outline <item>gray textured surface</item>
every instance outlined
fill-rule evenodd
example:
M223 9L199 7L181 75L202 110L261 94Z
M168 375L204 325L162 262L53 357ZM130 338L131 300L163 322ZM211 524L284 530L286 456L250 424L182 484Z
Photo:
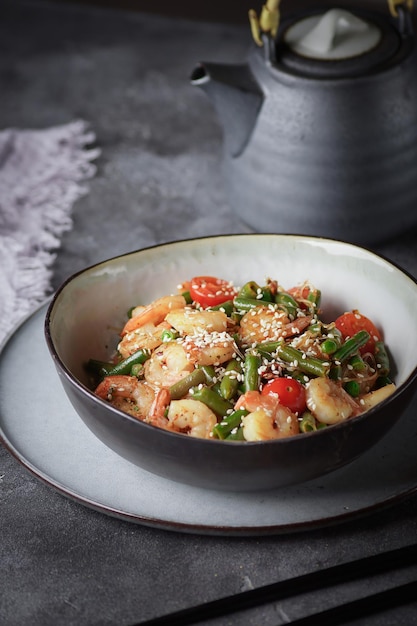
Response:
M101 259L161 241L225 232L249 231L232 213L226 202L221 174L221 133L205 96L188 85L188 75L198 59L238 61L248 48L247 28L182 21L82 8L9 0L0 5L0 127L42 128L81 117L91 123L102 151L96 178L91 182L90 193L74 207L74 229L65 235L54 269L54 286L74 271ZM325 530L267 538L220 538L178 534L132 525L89 510L57 494L28 473L4 449L0 450L1 539L0 544L0 623L10 626L128 625L176 609L392 547L414 542L417 529L417 497L359 520ZM217 624L264 626L288 622L306 607L310 610L324 607L336 594L330 591L278 604L213 622ZM386 242L379 250L417 276L416 233L409 233L399 241ZM358 623L370 625L416 624L417 604ZM366 588L415 578L415 569L367 584ZM337 597L353 597L366 587L362 583L338 590ZM17 410L31 410L17 404Z

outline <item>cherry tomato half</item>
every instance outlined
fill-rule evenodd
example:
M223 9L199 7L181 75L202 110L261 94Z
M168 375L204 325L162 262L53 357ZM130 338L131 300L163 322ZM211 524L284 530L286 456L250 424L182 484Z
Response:
M344 313L335 320L335 324L341 333L344 339L347 337L351 337L361 330L366 330L370 335L370 339L365 345L360 348L360 353L370 352L374 353L376 341L380 341L382 338L381 334L372 321L360 313L356 310Z
M276 378L269 381L265 384L262 390L262 395L267 395L272 393L278 395L280 403L288 408L295 413L302 413L306 408L306 394L304 386L295 379L287 378Z
M216 306L234 298L237 294L237 290L229 282L225 280L210 276L199 276L193 278L190 282L190 294L193 300L200 304L204 308Z

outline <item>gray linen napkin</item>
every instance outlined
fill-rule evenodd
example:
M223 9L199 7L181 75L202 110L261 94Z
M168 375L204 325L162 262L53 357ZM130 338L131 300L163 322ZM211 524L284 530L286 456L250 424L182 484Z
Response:
M96 139L85 121L77 120L61 126L38 130L7 129L0 131L0 344L21 319L45 299L50 290L51 266L60 243L61 234L72 227L71 213L74 203L89 190L85 181L94 175L95 167L92 162L99 154L99 149L86 147Z

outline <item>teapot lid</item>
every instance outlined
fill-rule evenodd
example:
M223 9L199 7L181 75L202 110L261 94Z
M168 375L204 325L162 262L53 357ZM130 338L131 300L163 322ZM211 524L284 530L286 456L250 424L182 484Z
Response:
M331 9L326 11L315 11L284 22L280 26L275 46L273 63L298 75L313 77L332 77L339 78L366 74L391 63L403 46L405 40L391 22L378 13L359 10L349 11L342 9Z
M372 50L380 42L382 35L381 28L374 23L368 21L346 10L335 8L321 14L314 15L298 20L287 29L284 40L288 47L294 52L308 58L327 60L341 60L359 56Z

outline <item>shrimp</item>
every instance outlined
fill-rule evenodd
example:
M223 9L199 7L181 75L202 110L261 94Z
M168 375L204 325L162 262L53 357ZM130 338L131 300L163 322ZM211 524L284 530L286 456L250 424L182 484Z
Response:
M203 331L214 332L222 332L226 331L228 323L226 314L220 311L204 311L188 308L184 308L170 312L166 317L166 321L173 327L182 334L187 335L197 334Z
M359 400L359 404L363 412L364 412L375 406L384 400L388 397L395 392L396 388L395 384L391 383L373 391L363 395Z
M218 365L231 359L235 355L236 345L231 335L227 332L228 320L226 314L220 311L202 311L186 308L181 310L174 311L167 315L166 321L182 334L180 341L192 363L199 365Z
M141 420L145 420L149 415L155 398L155 392L145 381L139 381L135 376L121 375L111 375L104 378L99 384L95 390L95 394L104 400L106 400L116 408L125 412L134 417Z
M153 403L150 408L149 413L145 421L153 425L167 430L171 430L171 428L167 418L165 415L166 410L169 405L171 399L169 390L164 388L157 390Z
M261 343L267 341L276 341L282 338L289 337L300 334L311 322L311 316L304 316L291 321L287 314L283 311L275 309L273 305L269 306L259 306L247 312L242 318L240 322L240 334L242 341L246 344Z
M188 335L182 340L182 344L191 362L197 365L207 366L210 365L219 365L235 357L237 348L234 339L226 332L202 332L192 335Z
M164 330L171 328L167 322L164 321L156 326L150 322L143 325L132 331L125 334L118 345L118 351L122 357L124 359L140 349L154 350L163 343L162 334Z
M245 408L249 413L242 417L243 434L246 441L261 441L289 437L299 433L298 417L288 408L279 403L279 399L277 396L269 395L264 396L257 391L249 391L242 395L236 404L234 409Z
M306 387L306 397L307 407L318 421L325 424L334 424L343 421L352 416L358 415L361 411L359 406L351 396L338 384L333 380L323 377L319 377L310 380Z
M178 432L187 433L189 436L203 438L210 438L213 429L217 422L217 418L213 411L203 403L197 400L191 399L184 399L180 400L175 400L171 401L168 411L168 421L171 429Z
M159 389L156 393L150 385L143 381L139 381L136 377L125 375L111 375L104 378L95 390L96 395L109 402L116 408L140 420L160 428L170 430L170 426L168 421L164 414L165 410L169 403L170 399L169 391L165 389Z
M186 299L181 295L174 295L170 296L164 296L156 300L144 307L136 307L133 311L133 315L124 326L121 334L122 336L135 330L150 322L155 325L160 324L170 312L176 309L180 309L186 307Z
M156 349L148 360L144 363L144 376L146 381L153 386L167 388L174 384L189 374L194 369L194 365L189 359L183 346L175 341L171 341L163 344Z

